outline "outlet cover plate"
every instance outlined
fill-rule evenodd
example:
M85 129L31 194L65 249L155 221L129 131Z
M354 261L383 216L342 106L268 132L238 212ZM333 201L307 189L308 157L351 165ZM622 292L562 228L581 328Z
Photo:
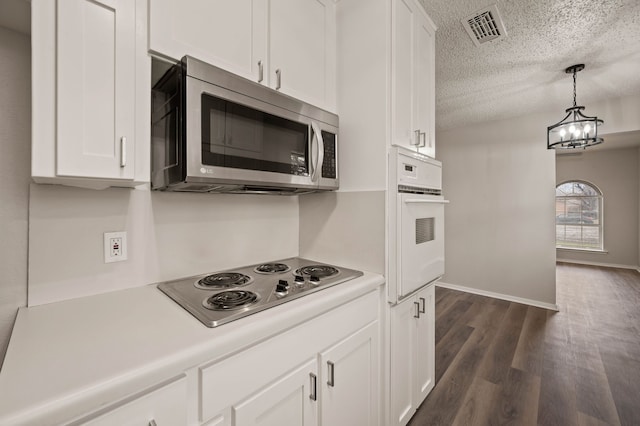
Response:
M127 260L127 236L125 231L119 232L104 232L104 262L109 263Z

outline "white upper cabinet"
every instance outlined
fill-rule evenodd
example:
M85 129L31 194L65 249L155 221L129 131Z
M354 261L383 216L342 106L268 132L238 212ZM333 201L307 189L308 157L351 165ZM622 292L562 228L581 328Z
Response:
M177 61L185 55L192 56L325 109L335 110L335 46L336 40L335 17L335 3L331 0L218 0L214 2L202 0L191 0L180 2L169 0L149 0L150 28L149 49L155 54Z
M137 83L136 78L137 61L136 52L136 2L128 0L69 0L56 2L32 0L32 80L33 84L32 129L32 176L36 182L57 183L99 188L110 186L132 186L148 179L143 168L136 170L136 141L142 133L137 134L136 120L143 120L145 116L136 110Z
M394 0L392 15L392 143L412 149L418 148L418 151L431 157L435 157L435 62L434 57L435 27L416 0Z
M189 0L185 1L165 0L149 0L149 20L150 24L149 47L152 52L176 61L188 55L213 64L249 79L255 80L259 79L259 67L258 63L266 50L266 3L262 0Z

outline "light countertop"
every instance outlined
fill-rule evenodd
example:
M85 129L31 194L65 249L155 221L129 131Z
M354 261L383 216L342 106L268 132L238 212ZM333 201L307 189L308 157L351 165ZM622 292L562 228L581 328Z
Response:
M363 276L215 328L208 328L152 285L33 307L23 308L19 310L0 376L0 424L37 424L44 418L49 423L65 421L181 374L188 369L238 351L299 324L371 291L385 283L381 275L365 272Z

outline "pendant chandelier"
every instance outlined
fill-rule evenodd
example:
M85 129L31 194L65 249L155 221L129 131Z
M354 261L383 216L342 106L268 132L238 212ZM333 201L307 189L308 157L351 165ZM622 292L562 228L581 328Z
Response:
M567 114L560 122L548 127L547 149L562 149L585 148L602 143L603 139L598 136L598 127L603 124L603 120L593 117L588 117L581 112L585 107L576 105L576 73L584 69L584 64L578 64L566 68L565 73L573 73L573 106L565 110Z

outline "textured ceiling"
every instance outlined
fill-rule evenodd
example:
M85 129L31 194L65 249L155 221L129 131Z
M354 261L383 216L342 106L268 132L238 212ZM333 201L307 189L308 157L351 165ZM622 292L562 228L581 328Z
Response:
M590 101L640 93L640 0L444 0L420 0L438 28L436 36L436 123L439 130L522 115L531 112L548 110L558 111L558 121L562 118L565 108L571 106L573 94L572 75L563 73L565 68L576 63L586 63L586 69L577 75L577 105L585 105L588 116ZM476 47L461 24L461 19L493 3L498 5L508 37Z

